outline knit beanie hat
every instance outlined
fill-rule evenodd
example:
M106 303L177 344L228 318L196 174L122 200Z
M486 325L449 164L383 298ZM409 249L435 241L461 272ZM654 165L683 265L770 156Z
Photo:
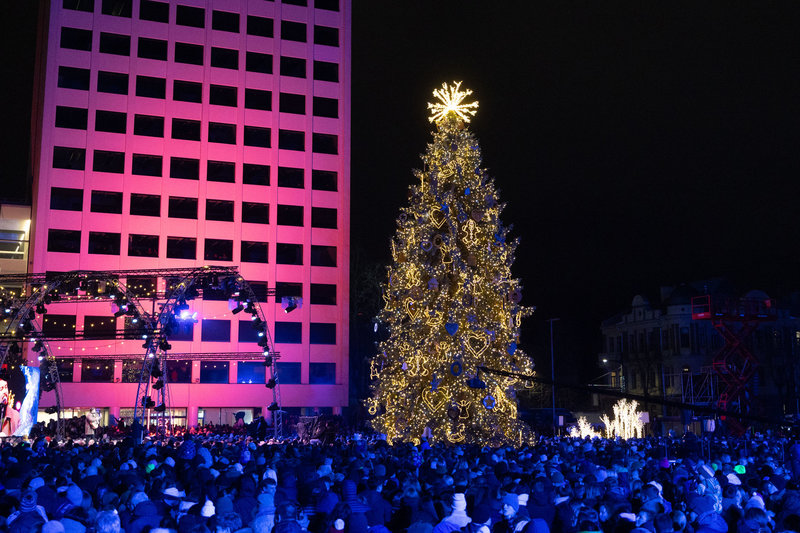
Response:
M37 505L37 495L35 491L31 490L27 490L23 495L20 504L20 508L22 512L30 512L35 510Z
M66 492L66 498L72 505L76 506L80 506L82 502L83 496L81 489L76 484L71 484L68 488Z
M513 508L516 513L519 508L519 504L518 495L513 493L509 493L504 496L502 502L505 506L507 504Z
M214 516L216 511L214 504L210 500L206 500L201 510L201 516L207 518Z
M217 514L221 516L234 512L233 503L228 497L220 497L216 502L214 506Z
M42 525L41 533L65 533L65 529L63 525L60 521L56 520L50 520Z

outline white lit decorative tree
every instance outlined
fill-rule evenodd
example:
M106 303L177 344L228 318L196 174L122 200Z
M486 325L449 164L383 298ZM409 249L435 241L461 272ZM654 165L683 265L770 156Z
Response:
M472 91L462 90L459 82L434 91L437 102L428 104L436 129L423 157L424 169L414 173L420 182L409 187L409 205L401 209L391 247L393 259L383 290L384 307L378 317L390 334L371 361L372 397L366 402L375 430L386 434L388 441L416 441L425 434L437 441L488 444L528 441L531 432L517 418L516 390L521 385L518 379L476 371L480 366L531 375L534 363L518 346L521 319L531 311L521 306L521 283L510 274L517 240L507 238L509 230L499 220L503 205L499 203L493 181L481 167L480 144L466 126L478 108L478 102L464 102Z
M643 412L638 411L638 402L621 399L613 406L614 420L610 420L606 414L601 418L606 427L606 437L609 438L619 437L623 439L639 438L643 437L644 424L642 421Z

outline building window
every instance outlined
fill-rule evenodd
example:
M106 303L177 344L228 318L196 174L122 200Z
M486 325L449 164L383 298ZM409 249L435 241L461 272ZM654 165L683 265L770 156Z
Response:
M173 326L172 331L169 336L169 340L180 341L185 341L189 342L193 341L194 329L194 325L192 321L177 321L177 324Z
M335 363L309 363L309 384L317 385L328 384L332 385L336 383L336 377L335 373L336 365Z
M204 28L205 22L205 10L201 8L186 6L182 5L178 5L177 8L176 23L179 25L195 27L200 28Z
M262 362L254 362L250 361L246 362L242 361L237 364L237 383L244 384L261 384L265 383L266 365Z
M269 174L270 176L270 167L267 165L261 165L249 163L243 163L243 184L268 186L270 183Z
M167 375L169 383L191 383L192 371L192 360L167 360Z
M197 198L185 197L170 197L168 205L168 215L170 218L197 219L198 206L198 202Z
M116 328L116 318L112 316L106 316L86 315L84 318L84 338L91 339L112 339L116 338L117 329Z
M157 195L142 194L132 193L130 200L130 214L133 215L159 217L160 215L160 201L161 197Z
M298 226L302 227L304 223L303 218L303 206L285 205L278 205L277 210L277 225Z
M260 263L268 263L268 243L264 242L242 241L241 244L241 262Z
M336 305L336 284L321 284L311 283L310 288L310 304L327 305Z
M257 89L245 88L245 98L244 107L250 109L263 110L267 111L271 110L271 91L261 90Z
M130 36L110 33L101 32L100 36L99 51L102 53L106 53L115 55L128 56L130 55Z
M230 320L210 319L202 319L201 340L204 342L230 342Z
M339 12L339 6L339 0L315 0L314 7L320 9Z
M114 361L110 360L96 359L83 359L81 363L81 382L88 383L112 383L114 376Z
M159 236L155 235L149 235L129 234L128 251L128 256L149 257L158 257Z
M120 255L120 243L121 237L119 233L101 232L89 232L88 254L107 255Z
M279 322L275 321L275 343L298 344L302 343L302 323L298 322ZM281 376L281 382L284 383L284 382Z
M305 151L304 137L305 139L304 132L301 131L285 130L280 129L279 132L279 148L287 150L301 151Z
M208 126L208 142L215 143L236 144L236 125L210 122Z
M102 191L92 191L91 196L91 212L121 214L122 212L122 192Z
M83 190L79 189L51 187L50 210L82 211Z
M196 120L173 118L172 123L172 139L180 139L196 141L200 141L200 136L201 122Z
M233 261L233 240L217 239L205 239L204 254L204 259L211 261Z
M337 99L321 97L313 97L313 115L316 116L331 118L338 118L338 101Z
M315 25L314 28L314 44L338 47L339 45L339 28Z
M280 93L279 102L279 108L281 113L305 114L305 96L300 94Z
M55 127L72 129L85 130L87 129L88 119L88 109L62 106L56 106Z
M304 170L300 168L282 167L278 167L278 187L299 188L304 188Z
M229 382L229 362L225 361L202 361L200 371L200 382L205 383L220 384Z
M240 320L238 323L238 342L250 342L254 343L258 342L260 338L258 334L258 330L254 326L252 320Z
M43 336L53 339L64 338L74 338L76 333L76 315L61 315L48 313L44 318L42 325L42 332Z
M276 248L276 264L298 265L302 265L302 245L300 244L277 243Z
M82 11L92 13L94 10L94 0L63 0L62 7L64 9Z
M53 168L80 170L84 170L85 166L85 149L68 147L63 147L55 146L53 154Z
M234 218L234 202L225 200L206 199L206 220L225 221L233 222Z
M114 72L98 71L98 77L97 88L98 92L124 95L128 95L128 74L118 73Z
M235 166L233 162L215 161L208 160L207 165L207 180L210 181L216 182L235 183Z
M275 302L279 304L281 303L281 299L285 297L303 297L303 288L302 283L294 282L277 282L275 288Z
M164 78L160 78L145 76L136 76L136 96L161 99L165 99L166 95L166 81Z
M63 88L88 91L90 86L90 71L87 69L60 66L58 72L58 87Z
M121 383L138 383L142 373L142 359L124 359L122 362L122 368ZM124 337L133 339L139 337Z
M238 68L238 50L212 47L211 52L211 66L213 67L237 70Z
M312 151L317 153L332 154L338 154L338 137L335 135L316 133L314 133L312 140Z
M202 103L202 84L198 82L194 82L175 80L173 86L173 99L177 101L181 101L198 103Z
M93 171L98 172L117 173L121 174L124 173L124 152L109 151L95 150L93 156Z
M139 297L151 297L156 294L157 282L158 281L157 277L143 276L129 276L126 280L126 288L136 296Z
M132 14L132 0L102 0L102 7L101 12L105 15L109 15L121 17L131 18Z
M244 202L242 204L242 222L246 223L269 224L269 204Z
M280 74L284 76L302 78L306 78L306 60L301 58L289 57L282 56L280 59Z
M184 259L196 260L196 238L180 237L168 237L167 242L167 248L166 252L167 258Z
M139 16L141 20L147 20L156 22L169 23L169 4L167 3L148 0L141 0Z
M210 103L216 105L235 107L237 106L237 87L232 87L212 84L210 87Z
M175 45L175 62L196 65L203 65L203 46L195 44L177 42Z
M337 185L338 177L336 172L334 171L312 170L312 190L333 191L337 191Z
M144 136L157 137L162 138L164 135L164 117L159 116L141 115L136 114L134 118L134 134Z
M277 362L276 367L277 373L281 384L301 384L301 363L295 362Z
M259 302L266 302L268 299L268 286L267 282L250 281L249 284L252 291L254 295Z
M237 33L239 32L239 23L240 17L238 13L213 10L212 13L212 29L215 30Z
M337 251L335 246L327 246L311 245L310 256L310 262L312 266L335 267L337 266Z
M331 345L336 344L336 332L337 324L333 323L316 323L312 322L309 326L310 344L322 344Z
M252 72L268 74L272 74L273 71L272 66L272 55L248 51L246 54L246 70Z
M247 34L250 35L272 38L273 36L273 19L271 18L261 17L252 15L248 15L247 20Z
M285 4L294 5L303 7L307 7L307 0L283 0L284 5Z
M313 65L314 71L313 76L315 80L334 82L339 82L338 69L338 64L329 62L315 60Z
M95 131L109 132L114 133L126 133L127 127L127 113L102 110L97 110L95 120Z
M62 27L61 32L60 47L66 49L71 49L85 51L91 51L92 43L92 31L75 28L66 27Z
M178 179L184 179L199 180L199 160L195 159L171 157L170 162L170 177Z
M306 24L304 23L282 20L281 23L281 39L302 42L306 42L307 39L306 34Z
M244 126L244 135L243 142L245 146L249 146L267 148L271 147L270 137L271 133L270 128L257 127L253 126Z
M80 246L81 232L73 230L66 230L48 229L48 251L51 252L76 253L80 253Z
M168 56L168 44L165 40L141 37L138 38L138 50L137 54L139 58L144 58L156 60L166 61Z
M132 159L132 174L137 175L151 176L158 177L162 176L163 162L162 156L142 154L133 154Z
M333 208L312 207L311 220L311 226L319 228L336 229L337 227L337 210Z

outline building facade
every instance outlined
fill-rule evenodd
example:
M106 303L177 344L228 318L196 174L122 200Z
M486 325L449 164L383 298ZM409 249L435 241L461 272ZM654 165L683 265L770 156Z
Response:
M104 271L183 268L207 265L235 266L256 292L278 351L282 403L287 412L301 414L304 409L338 413L347 404L348 374L350 83L350 1L344 0L52 0L43 7L34 122L34 182L29 272ZM171 342L174 361L170 383L171 404L176 424L231 423L233 412L245 411L247 421L272 402L271 392L264 387L264 363L237 361L236 353L261 350L241 324L250 317L232 313L229 301L191 300L199 322ZM143 353L139 343L111 334L125 329L125 317L114 317L110 303L56 303L39 320L41 330L76 331L76 339L49 343L59 361L66 414L80 415L90 408L130 420ZM120 282L138 290L162 292L168 280L141 276ZM288 315L281 308L281 296L297 296L303 304ZM222 353L215 361L197 354ZM276 289L277 298L267 297L267 289ZM45 393L41 410L51 401Z
M659 302L653 303L643 295L634 296L629 309L604 321L602 325L603 348L598 357L598 364L607 371L605 385L632 393L700 405L715 405L725 387L712 368L714 357L724 344L724 339L709 320L693 319L692 298L705 294L720 296L737 294L721 280L711 281L661 288ZM771 416L797 414L800 397L800 323L790 298L777 301L774 316L759 323L751 335L746 336L745 345L759 362L756 371L749 383L751 413ZM740 298L756 301L772 301L763 291L751 291ZM655 406L653 415L678 415ZM734 322L731 326L736 331L740 326Z

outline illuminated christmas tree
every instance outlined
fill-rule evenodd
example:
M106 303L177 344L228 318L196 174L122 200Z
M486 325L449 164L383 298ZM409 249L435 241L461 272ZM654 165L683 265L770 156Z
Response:
M384 307L377 318L390 332L369 364L373 395L366 401L374 429L386 435L388 441L418 441L424 434L439 442L492 444L528 442L529 428L517 420L516 391L532 384L490 372L478 372L479 367L532 375L534 363L518 346L521 320L530 310L520 306L521 284L510 275L517 241L508 239L509 230L499 219L504 206L499 202L493 181L481 167L480 144L466 126L477 110L478 102L465 103L472 91L460 89L460 82L434 91L437 102L428 105L436 130L424 156L424 170L414 172L420 183L409 186L409 203L397 218L397 232L391 243L393 261L383 286Z

